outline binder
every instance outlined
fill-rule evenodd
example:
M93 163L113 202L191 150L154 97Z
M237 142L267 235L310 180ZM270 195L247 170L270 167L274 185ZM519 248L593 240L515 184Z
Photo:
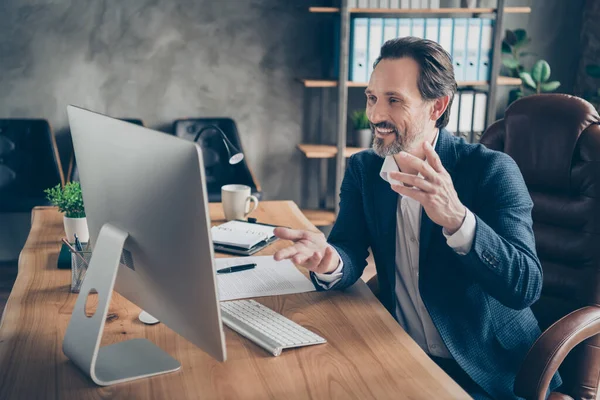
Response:
M492 45L493 25L493 21L490 19L482 19L481 40L481 46L480 50L479 63L478 80L483 81L490 81L490 62L492 55Z
M404 9L409 9L410 7L410 0L400 0L401 8Z
M424 38L425 36L425 19L421 18L414 18L413 20L412 18L412 23L411 36L419 38Z
M466 57L467 18L458 18L454 20L454 29L453 49L452 53L453 57L455 78L457 82L464 81L466 80L466 71L465 67Z
M389 0L390 4L389 7L395 9L401 8L400 7L400 0Z
M473 128L473 116L474 96L474 92L462 92L460 103L460 115L458 123L458 129L460 136L464 138L469 141L471 137L471 133Z
M465 80L470 81L476 81L478 78L478 70L480 61L479 58L479 53L481 38L481 19L477 18L472 18L468 20L467 31L467 49L465 73Z
M473 127L474 136L472 140L474 142L479 142L479 139L485 130L486 111L487 101L487 93L479 92L475 94L474 104Z
M358 0L348 0L348 8L356 8L358 4Z
M356 82L367 82L367 58L368 18L356 18L352 20L352 48L351 63L350 80Z
M366 81L368 81L372 73L373 69L373 64L378 57L379 57L383 39L383 18L369 18L368 47L367 55L368 53L367 66L367 77Z
M406 18L400 18L402 19L398 19L398 37L406 37L411 36L411 20Z
M435 42L439 42L439 18L427 18L425 21L425 39L427 39L431 40Z
M398 21L399 20L392 18L385 18L384 21L383 41L384 43L389 40L397 37L398 27L397 29Z
M429 8L432 9L436 9L440 8L440 0L429 0Z
M452 57L452 50L453 28L453 22L451 18L440 18L439 37L439 43Z
M357 0L358 4L358 8L369 8L369 0Z
M446 128L451 132L456 135L458 131L458 117L459 119L458 111L459 113L458 107L460 102L461 92L457 92L454 97L450 110L449 122Z
M426 7L422 6L422 2L424 2L427 0L411 0L410 3L411 3L411 7L409 8L416 9L424 8Z

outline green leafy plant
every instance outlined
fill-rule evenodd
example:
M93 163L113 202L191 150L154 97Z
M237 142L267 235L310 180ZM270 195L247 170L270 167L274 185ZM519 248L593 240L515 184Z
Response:
M65 185L63 189L59 183L54 187L46 189L45 191L47 198L51 203L59 208L59 211L65 213L65 216L69 218L82 218L86 217L84 208L83 199L79 182L70 182Z
M531 40L524 29L518 29L514 31L506 30L502 45L502 49L503 57L502 62L504 66L508 71L508 76L517 77L521 79L521 84L519 88L511 91L509 99L509 104L513 101L526 95L536 93L551 92L557 89L560 85L560 81L549 81L551 70L549 64L544 60L536 60L529 72L525 65L525 57L530 56L536 56L538 55L525 49Z
M551 92L557 89L560 85L560 81L549 81L551 70L549 64L544 60L538 60L532 68L531 72L521 72L519 75L523 83L538 94L545 92Z
M363 110L356 110L358 111L354 111L351 115L351 119L353 126L355 130L369 129L371 128L370 123L367 116L365 111Z

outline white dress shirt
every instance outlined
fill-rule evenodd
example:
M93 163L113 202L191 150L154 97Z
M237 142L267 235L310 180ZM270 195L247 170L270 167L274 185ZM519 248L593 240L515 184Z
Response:
M422 205L409 197L399 195L397 212L396 257L396 280L395 284L396 304L396 318L405 330L419 345L425 352L434 356L446 358L452 358L439 333L434 325L421 297L419 287L419 248ZM470 251L475 234L476 220L472 212L466 209L466 216L459 230L452 235L448 235L444 228L443 233L449 246L459 254L465 254ZM340 263L337 269L329 274L315 274L321 286L325 289L329 289L340 280L342 275L343 263L340 258ZM389 172L400 171L392 155L387 156L380 171L380 177L387 182L400 183L389 178ZM434 149L438 138L437 134L433 144Z

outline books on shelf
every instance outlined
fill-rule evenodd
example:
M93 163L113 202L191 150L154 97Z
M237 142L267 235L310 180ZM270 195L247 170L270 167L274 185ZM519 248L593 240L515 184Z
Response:
M490 63L492 50L493 20L480 18L374 18L358 17L351 20L350 70L349 79L353 82L367 82L373 70L373 64L379 55L381 48L386 41L394 38L410 36L429 39L438 42L450 55L453 61L454 71L457 82L489 81L490 77Z
M400 8L407 9L433 9L440 8L440 0L348 0L348 7L352 8L377 9L387 9L385 8L394 9Z
M449 123L446 128L455 135L461 137L470 142L478 142L478 141L485 129L486 110L487 102L487 93L470 90L459 90L455 96L451 107Z

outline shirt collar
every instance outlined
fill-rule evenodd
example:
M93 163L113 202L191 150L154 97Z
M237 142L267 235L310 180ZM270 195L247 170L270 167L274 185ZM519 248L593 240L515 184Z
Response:
M387 182L391 184L401 184L401 183L389 178L389 172L399 172L399 169L393 156L390 155L385 157L382 167L380 171L380 177ZM439 136L439 129L437 129L436 135L432 145L434 149L435 149ZM420 172L417 176L421 176Z

